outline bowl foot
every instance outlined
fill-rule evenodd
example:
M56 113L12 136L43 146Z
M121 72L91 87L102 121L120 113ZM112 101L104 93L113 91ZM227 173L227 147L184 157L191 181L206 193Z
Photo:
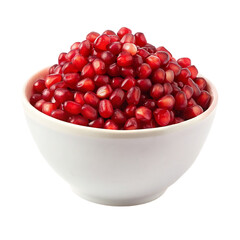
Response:
M162 195L163 195L166 190L167 189L165 189L159 193L150 196L138 198L130 199L105 199L97 197L89 196L84 195L83 193L78 190L74 189L72 189L75 194L88 201L93 202L99 204L113 206L131 206L143 204L150 202L157 199L158 198Z

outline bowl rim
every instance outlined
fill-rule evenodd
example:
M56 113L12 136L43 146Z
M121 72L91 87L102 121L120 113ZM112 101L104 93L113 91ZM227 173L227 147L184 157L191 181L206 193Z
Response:
M126 130L112 130L78 125L59 120L45 114L39 111L30 104L28 94L29 90L28 88L32 87L32 83L39 78L45 74L42 74L49 70L49 67L46 67L33 75L24 83L22 91L22 102L26 115L39 122L43 125L45 125L56 130L77 135L82 134L92 136L119 138L140 137L144 137L156 135L160 135L188 127L197 123L202 120L208 118L215 110L217 105L218 99L218 94L216 89L212 82L205 77L208 84L209 91L212 98L210 105L208 109L198 116L180 123L161 127L151 128L146 129ZM199 74L198 77L204 77Z

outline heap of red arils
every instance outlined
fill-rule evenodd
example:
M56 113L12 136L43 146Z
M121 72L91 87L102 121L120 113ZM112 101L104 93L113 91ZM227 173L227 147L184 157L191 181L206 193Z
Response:
M182 58L175 60L167 49L163 47L156 48L147 42L143 33L139 32L133 35L130 29L123 27L116 33L108 29L101 35L96 32L90 32L82 42L75 42L68 53L60 53L57 64L53 65L49 70L49 74L43 79L38 79L33 85L33 93L29 102L38 110L57 119L75 124L97 128L130 130L160 127L178 123L196 117L209 107L211 97L207 89L207 81L201 77L197 77L198 71L189 58Z

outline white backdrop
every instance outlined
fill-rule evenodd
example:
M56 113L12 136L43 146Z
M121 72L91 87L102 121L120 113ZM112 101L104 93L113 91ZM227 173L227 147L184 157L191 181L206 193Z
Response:
M1 28L0 47L0 101L0 142L0 239L48 240L77 239L91 240L100 239L110 240L135 239L193 240L204 239L240 239L240 186L240 139L239 109L240 69L240 44L239 29L240 19L238 1L203 1L128 1L96 1L59 1L23 1L0 1L0 24ZM129 27L135 32L144 32L149 42L158 46L163 45L171 51L175 57L190 57L201 73L210 79L216 86L219 92L219 103L216 118L211 131L202 151L191 169L160 198L150 203L133 207L108 207L88 202L73 194L67 184L52 171L38 151L26 125L21 106L20 95L22 85L29 76L46 66L56 63L58 54L63 51L67 51L73 42L83 40L87 33L91 31L102 32L107 29L117 30L123 26Z

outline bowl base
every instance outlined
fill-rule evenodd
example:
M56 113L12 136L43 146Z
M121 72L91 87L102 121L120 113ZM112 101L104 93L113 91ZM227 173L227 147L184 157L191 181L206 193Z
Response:
M145 197L132 199L104 199L96 197L88 196L87 196L83 194L78 190L74 189L72 189L73 192L82 198L88 201L103 205L114 206L131 206L143 204L153 201L160 197L160 196L164 194L164 192L168 189L165 189L159 193L157 194Z

